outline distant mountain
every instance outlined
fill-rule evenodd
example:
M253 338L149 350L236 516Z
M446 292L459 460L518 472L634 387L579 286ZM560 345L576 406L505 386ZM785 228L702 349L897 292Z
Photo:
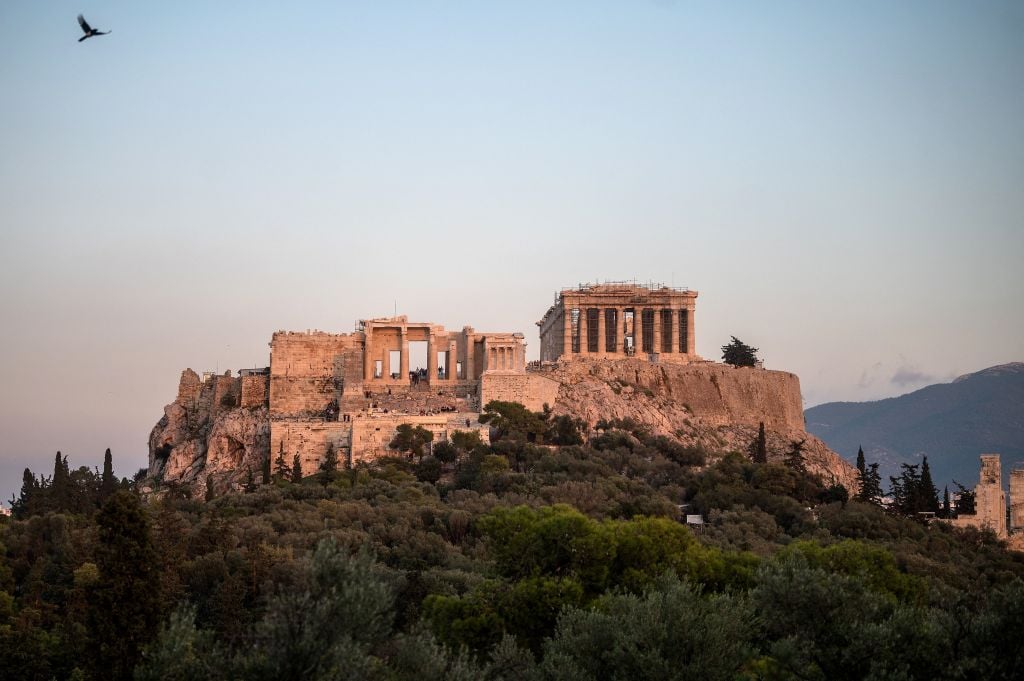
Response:
M940 495L943 487L954 479L968 487L977 484L980 453L997 453L1001 455L1004 484L1012 467L1024 465L1024 363L1016 362L986 369L959 377L950 383L932 385L902 396L871 402L838 402L822 404L805 411L806 429L851 462L855 462L858 446L863 446L867 462L878 461L885 485L890 475L898 474L900 462L919 463L926 454Z

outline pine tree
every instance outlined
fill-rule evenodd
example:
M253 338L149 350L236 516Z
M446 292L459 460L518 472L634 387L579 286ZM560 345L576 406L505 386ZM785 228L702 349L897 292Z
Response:
M325 486L329 485L337 478L338 464L338 459L333 443L328 443L327 450L324 459L319 467L321 483Z
M751 444L750 448L752 461L755 463L764 464L768 463L767 455L765 427L763 422L760 422L758 434L756 438Z
M866 470L866 466L865 459L862 447L859 447L856 462L856 466L859 472L861 477L863 477Z
M42 495L43 491L40 483L29 468L25 468L23 475L23 484L18 498L11 501L11 505L13 517L17 519L25 519L41 512L41 508L44 502Z
M806 441L804 438L800 440L791 442L790 448L786 453L784 461L785 465L793 470L803 473L807 473L803 455L803 448Z
M101 504L117 490L117 481L112 469L112 458L111 451L108 447L105 451L99 494L99 501Z
M291 473L291 481L297 484L302 482L303 476L301 465L301 461L299 455L295 454L293 458L293 461Z
M290 476L292 470L288 465L286 461L283 449L283 441L282 443L279 452L275 460L273 473L275 477L286 479Z
M738 367L751 367L755 366L758 360L756 355L758 349L745 344L739 340L733 335L730 343L721 348L723 353L722 358L725 363Z
M876 462L867 466L865 471L860 476L860 490L856 496L856 500L861 502L881 505L882 492L881 485L881 477L879 471L879 464Z

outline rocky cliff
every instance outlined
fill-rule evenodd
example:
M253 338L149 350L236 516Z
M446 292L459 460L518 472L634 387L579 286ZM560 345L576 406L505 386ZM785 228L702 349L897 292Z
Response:
M781 460L793 442L803 440L806 465L811 472L821 475L824 480L841 484L853 493L857 488L857 471L816 437L807 433L804 424L799 378L791 373L753 368L736 368L722 364L700 363L687 365L655 364L636 359L616 360L581 360L553 365L540 373L559 383L558 396L553 408L554 412L575 415L592 425L601 419L628 418L648 426L653 432L674 437L688 445L700 445L711 451L731 450L745 452L756 436L761 422L765 423L769 460Z
M261 478L263 463L269 455L270 427L268 410L261 400L242 401L243 380L228 373L222 376L211 376L203 381L192 369L186 369L181 376L177 399L164 408L164 415L152 430L149 439L149 476L162 483L178 484L200 493L206 482L207 476L211 476L216 490L239 489L244 483L250 470L257 481Z
M806 466L827 481L842 484L851 492L857 489L856 470L805 429L799 379L791 373L704 363L686 365L654 364L639 359L581 360L548 366L525 376L514 387L504 386L510 395L539 390L556 413L576 415L592 426L602 419L631 419L687 445L699 445L711 452L730 451L746 452L757 433L760 422L765 424L770 459L781 459L792 443L803 440ZM150 434L149 474L156 482L180 484L200 495L209 475L217 491L241 488L250 472L259 481L264 462L270 457L270 424L264 377L199 376L190 369L182 373L178 394Z

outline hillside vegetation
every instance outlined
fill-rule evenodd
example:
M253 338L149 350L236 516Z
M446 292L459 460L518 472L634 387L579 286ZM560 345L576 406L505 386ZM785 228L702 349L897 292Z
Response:
M133 490L108 488L84 474L62 482L60 491L28 474L15 519L0 526L0 667L8 678L29 679L559 679L931 679L1020 678L1024 670L1024 557L1004 550L992 535L917 522L847 498L845 490L807 474L797 446L784 463L753 463L747 452L712 452L682 445L628 421L601 422L586 443L577 421L502 403L489 405L487 417L497 435L491 446L467 435L428 451L413 431L395 444L395 456L350 470L324 469L295 483L283 467L249 483L248 492L194 500L172 486L145 503ZM696 533L680 521L687 515L702 515L708 523Z

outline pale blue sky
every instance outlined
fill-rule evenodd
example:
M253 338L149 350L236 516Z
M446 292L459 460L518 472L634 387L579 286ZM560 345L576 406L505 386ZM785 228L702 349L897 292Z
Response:
M351 330L357 318L398 312L456 327L524 331L536 354L536 322L559 287L599 278L655 280L698 289L697 350L713 359L732 333L760 348L768 366L799 373L807 403L888 396L990 365L1024 359L1024 4L1017 2L387 2L82 2L5 0L0 6L0 355L6 360L0 390L0 493L6 504L25 466L46 470L58 448L75 464L99 464L108 445L121 475L145 465L147 433L175 392L179 372L266 364L270 334L277 329ZM113 34L78 43L77 12Z

